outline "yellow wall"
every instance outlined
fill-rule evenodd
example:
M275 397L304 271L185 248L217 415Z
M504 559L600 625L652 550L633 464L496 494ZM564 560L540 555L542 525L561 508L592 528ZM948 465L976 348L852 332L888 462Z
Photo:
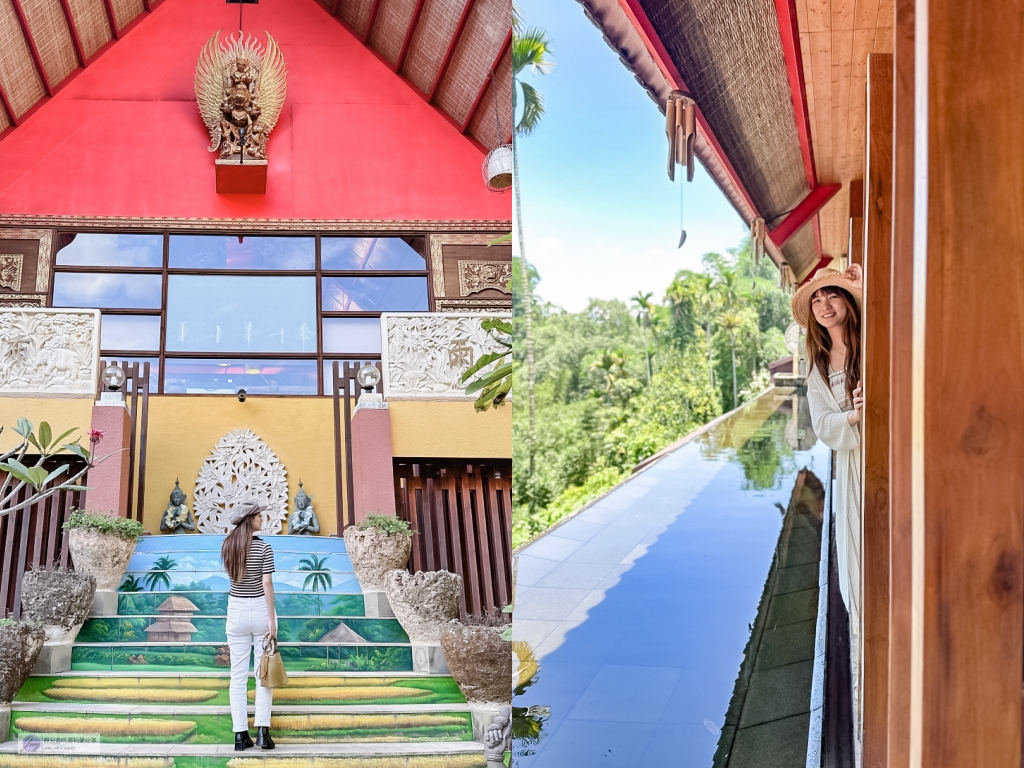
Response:
M89 447L88 434L91 424L93 397L83 398L46 398L0 397L0 423L4 428L0 436L0 451L8 450L21 443L21 438L14 430L18 418L28 418L37 431L42 421L49 422L54 438L75 426L79 429L67 439L72 442L78 437L84 446Z
M512 411L510 403L484 412L475 411L472 402L408 401L391 401L389 405L391 412L391 429L394 456L416 458L512 458Z
M289 514L301 479L305 490L312 498L323 536L336 532L333 414L333 401L329 398L293 397L250 397L242 404L232 397L151 396L149 408L145 512L143 521L147 530L156 534L176 478L180 478L182 490L187 494L189 507L193 510L195 483L202 464L222 436L233 430L249 428L271 448L286 469L289 488Z

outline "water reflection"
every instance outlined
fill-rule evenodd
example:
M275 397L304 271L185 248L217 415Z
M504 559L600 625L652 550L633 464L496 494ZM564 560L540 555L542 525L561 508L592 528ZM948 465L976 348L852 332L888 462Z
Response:
M513 707L513 758L531 756L535 754L533 747L541 742L545 723L550 715L550 707L535 704L524 707ZM538 681L539 667L531 645L524 641L513 641L513 684L514 696L523 697L528 689Z

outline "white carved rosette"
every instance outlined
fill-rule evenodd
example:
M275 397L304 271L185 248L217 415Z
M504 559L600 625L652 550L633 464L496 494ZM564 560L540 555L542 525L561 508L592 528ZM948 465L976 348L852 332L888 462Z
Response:
M199 531L205 533L227 533L232 527L229 518L232 506L243 499L252 498L267 506L262 515L263 525L262 532L266 534L280 534L287 515L288 492L285 468L271 448L249 429L234 431L224 435L204 462L196 482L194 510Z
M0 396L31 396L40 394L62 396L89 396L95 393L99 354L100 314L98 310L10 308L0 308Z
M394 314L386 313L381 316L384 377L384 395L387 400L417 399L474 400L476 395L465 395L465 385L460 379L464 372L485 354L507 351L480 325L482 320L496 315L477 313L412 313ZM492 364L483 370L490 371L496 365Z

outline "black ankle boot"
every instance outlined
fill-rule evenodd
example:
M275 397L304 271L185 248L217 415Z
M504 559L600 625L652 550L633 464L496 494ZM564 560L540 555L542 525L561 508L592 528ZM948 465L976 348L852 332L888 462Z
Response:
M269 735L269 727L265 726L261 726L257 728L257 735L255 745L263 749L275 749L275 744Z
M235 733L235 751L241 751L254 746L253 742L247 730Z

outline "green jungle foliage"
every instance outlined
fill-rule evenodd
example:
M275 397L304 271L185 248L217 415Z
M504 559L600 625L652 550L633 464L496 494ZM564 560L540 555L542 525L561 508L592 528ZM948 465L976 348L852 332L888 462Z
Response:
M528 402L524 358L525 324L520 267L513 266L513 333L516 363L513 411L513 456L515 500L513 519L513 546L518 546L616 485L630 475L636 464L723 413L755 397L768 386L767 363L789 355L783 335L791 320L788 295L779 287L777 271L768 258L755 265L748 240L726 254L706 253L702 271L680 270L658 301L649 293L635 295L628 306L623 301L592 299L584 312L568 312L536 295L540 277L531 267L535 303L533 321L536 350L536 427L533 473L529 461ZM760 487L768 478L748 478L752 487ZM776 473L763 462L756 463L760 472Z

